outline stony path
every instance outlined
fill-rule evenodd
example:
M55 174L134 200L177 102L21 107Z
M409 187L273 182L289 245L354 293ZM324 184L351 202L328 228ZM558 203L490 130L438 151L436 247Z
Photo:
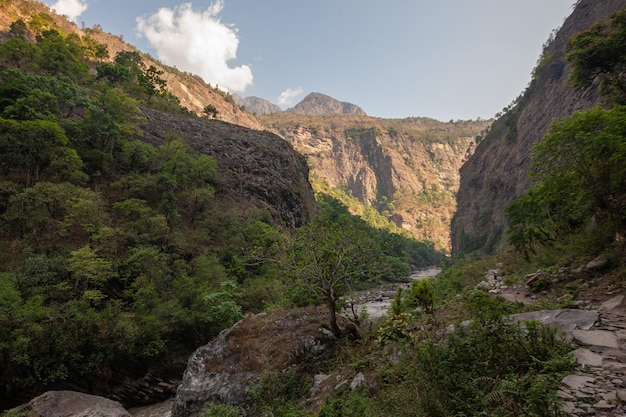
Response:
M597 308L599 319L590 329L577 329L572 331L571 335L575 343L580 346L574 353L578 361L578 365L574 374L567 377L562 381L562 388L559 394L564 400L564 411L573 416L626 416L626 306L624 302L624 295L617 295L600 304Z
M564 378L559 393L564 403L562 408L568 415L577 417L590 416L599 416L622 417L626 416L626 310L625 295L613 292L602 301L593 304L581 303L581 309L550 310L536 311L513 316L521 320L535 319L543 323L563 330L576 349L574 353L578 363L574 373ZM491 293L503 297L506 301L530 304L535 303L535 297L524 284L518 284L512 287L503 286L497 276L498 270L488 270L485 275L485 280L478 285Z

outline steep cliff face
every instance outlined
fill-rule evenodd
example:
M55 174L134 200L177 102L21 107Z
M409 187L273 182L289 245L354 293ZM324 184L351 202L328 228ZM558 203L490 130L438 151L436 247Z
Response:
M454 196L458 188L459 168L468 155L472 153L476 136L490 124L486 121L443 123L432 119L418 118L395 120L355 116L302 116L286 113L261 117L261 121L274 129L294 146L296 150L307 157L315 181L353 196L367 207L374 208L394 223L417 238L431 240L439 249L449 249L449 226L454 209Z
M543 137L552 121L569 115L578 110L595 106L598 102L598 91L593 87L584 91L576 91L569 87L568 80L571 68L564 58L567 43L573 34L588 28L597 22L626 7L626 0L581 0L565 22L552 41L545 49L541 61L536 68L533 81L510 110L494 122L490 132L477 147L475 152L462 167L460 171L461 180L457 197L457 209L452 222L452 240L453 254L473 252L491 253L502 248L505 243L504 234L507 224L504 211L510 202L524 193L531 185L528 175L532 145Z
M281 138L267 131L260 131L216 120L209 120L197 118L188 118L147 109L142 109L147 119L142 127L143 140L158 145L162 144L166 135L172 133L185 139L192 148L201 153L210 155L216 159L219 169L219 176L216 188L216 200L232 209L245 211L251 207L259 207L267 209L275 221L276 225L291 228L302 226L314 217L318 209L308 178L308 169L305 158L296 152L292 146Z

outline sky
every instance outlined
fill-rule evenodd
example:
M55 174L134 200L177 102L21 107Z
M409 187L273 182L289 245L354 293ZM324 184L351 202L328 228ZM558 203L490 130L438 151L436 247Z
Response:
M287 109L313 91L360 106L368 115L385 118L430 117L443 121L491 118L514 100L527 86L544 44L553 30L558 29L573 10L573 0L207 0L46 0L49 6L82 26L91 27L97 24L166 64L199 75L213 86L243 96L258 96Z

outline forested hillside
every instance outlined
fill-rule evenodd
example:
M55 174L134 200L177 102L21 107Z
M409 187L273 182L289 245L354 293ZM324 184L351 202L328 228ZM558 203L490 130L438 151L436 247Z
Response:
M23 13L10 23L0 46L0 409L18 404L47 389L69 389L106 394L130 406L172 396L190 352L248 313L323 301L322 291L304 296L298 288L298 238L322 224L329 229L328 240L347 227L360 233L358 242L345 241L371 251L370 262L353 273L351 285L362 286L373 280L405 278L413 268L437 264L443 257L433 246L373 229L335 203L327 202L317 223L310 223L319 211L312 192L304 159L278 136L214 120L214 107L199 115L184 106L170 88L167 75L136 51L120 50L113 55L104 44L41 9L13 8L14 4L3 2L3 19ZM316 233L306 243L316 244ZM347 290L337 286L337 296Z

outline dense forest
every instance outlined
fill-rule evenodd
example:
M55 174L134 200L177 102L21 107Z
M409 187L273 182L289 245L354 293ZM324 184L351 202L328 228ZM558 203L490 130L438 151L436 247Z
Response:
M280 227L265 209L230 210L214 204L214 186L222 171L214 158L194 152L182 138L170 133L160 147L141 141L142 107L199 118L183 107L169 91L160 70L145 64L140 53L123 51L110 58L107 48L87 35L66 34L56 29L44 15L33 16L29 22L17 20L11 26L8 40L0 45L0 404L6 407L63 381L73 381L74 386L90 387L120 369L141 366L176 352L184 357L247 313L324 301L324 286L308 286L308 296L302 297L302 269L296 265L308 261L301 249L303 242L331 253L334 249L320 239L340 241L343 230L351 230L350 241L343 240L354 258L341 266L351 270L348 280L332 284L336 294L382 279L392 280L406 277L412 268L438 264L443 258L430 243L419 242L370 227L331 199L322 198L322 211L317 221L297 232ZM369 254L365 263L357 252ZM207 105L206 124L212 109ZM323 237L316 231L327 230Z

